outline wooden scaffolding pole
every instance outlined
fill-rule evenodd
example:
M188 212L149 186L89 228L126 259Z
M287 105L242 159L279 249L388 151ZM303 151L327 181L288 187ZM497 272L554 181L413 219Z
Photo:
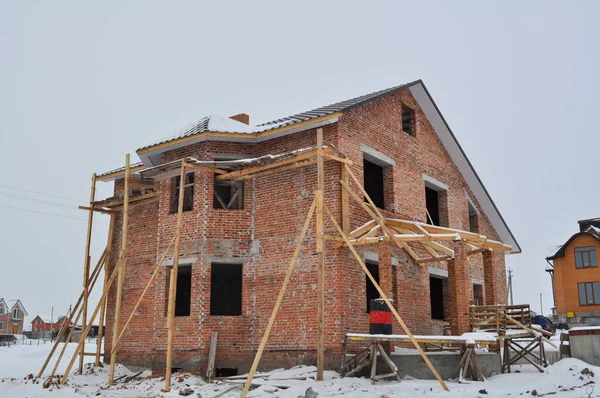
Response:
M186 165L183 161L181 167L179 190L177 218L177 222L175 240L175 245L173 257L173 266L170 272L169 297L168 306L168 317L167 322L168 332L167 351L166 366L165 387L164 392L170 391L172 367L172 354L174 327L175 303L176 297L177 283L180 249L180 243L183 212L183 207L185 191L185 177Z
M112 385L114 381L115 364L117 351L114 347L119 331L120 312L121 308L122 292L126 266L126 251L128 235L129 190L130 168L130 154L126 154L125 164L124 185L124 194L122 231L121 246L122 265L119 267L117 287L117 292L113 328L112 343L113 347L110 358L110 367L108 385ZM103 305L102 301L99 305Z
M109 228L107 245L106 252L106 260L104 264L104 281L103 288L105 288L108 280L108 270L112 253L112 244L113 236L116 220L114 213L110 214L110 223ZM102 306L100 311L99 326L97 340L96 354L95 359L95 366L100 366L100 358L101 354L102 342L104 331L105 314L106 310L107 300L105 299Z
M316 223L316 241L318 260L318 317L317 350L317 381L323 381L324 343L324 302L325 304L324 294L324 237L323 239L324 229L323 211L324 203L324 171L323 148L323 128L317 129L317 146L318 150L317 159L318 189L316 196L317 200Z
M65 332L73 321L74 315L78 310L83 300L84 293L83 290L73 309L71 310L67 320L62 322L61 328L58 334L53 346L37 376L39 378L41 378L47 366L55 352L60 341ZM104 251L92 273L93 277L101 264L107 251Z
M380 294L380 297L384 299L387 305L394 316L421 356L444 390L449 391L447 386L433 365L423 351L406 325L377 282L369 271L364 262L351 243L349 239L326 206L323 208L325 210L338 231L339 235L343 238L347 245L367 276Z
M124 251L121 255L114 269L95 309L86 328L87 329L82 330L82 336L76 349L70 361L60 382L60 384L64 384L66 381L77 357L81 353L83 353L83 350L85 341L85 337L91 329L93 321L97 315L101 307L102 303L106 296L113 283L116 276L121 269L125 259L126 251Z
M51 377L55 375L57 371L59 365L65 352L68 345L75 330L75 327L78 323L83 310L82 306L77 313L77 315L69 332L66 338L62 349L51 373ZM107 256L102 257L93 273L92 274L92 279L90 285L90 291L92 291L100 274L100 265L107 261ZM81 335L83 336L79 339L84 338L85 340L85 336ZM106 249L104 253L106 253ZM80 355L83 356L83 354Z
M270 317L268 323L252 365L249 375L245 383L241 396L241 398L245 398L248 392L262 355L270 334L273 325L280 307L288 285L298 256L300 252L304 238L310 225L317 203L317 198L315 197L309 210L302 230L299 236L298 241L290 262L277 299Z
M84 261L83 292L84 293L83 302L83 311L82 328L85 329L87 322L87 315L89 292L89 283L90 261L90 251L92 227L94 211L90 209L88 216L88 225L86 239L86 245ZM95 200L96 178L96 173L93 173L91 180L90 207L93 207L93 203ZM82 374L84 358L84 356L80 354L79 363L79 369L78 367L79 374Z

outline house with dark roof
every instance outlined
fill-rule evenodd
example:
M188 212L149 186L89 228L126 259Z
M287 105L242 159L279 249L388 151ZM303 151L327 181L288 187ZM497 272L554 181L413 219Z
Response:
M598 266L598 253L600 249L600 217L578 221L580 231L573 235L562 245L557 247L546 259L549 265L546 269L552 277L555 310L559 323L566 323L571 326L582 324L591 324L600 325L600 272Z
M24 318L28 315L23 305L20 300L16 300L12 306L9 306L4 299L0 298L0 334L23 334Z
M317 148L317 132L322 130L326 159L324 167L325 201L356 244L355 249L414 334L442 334L448 325L453 335L468 331L468 304L473 300L490 305L507 303L505 252L520 253L520 246L422 81L419 80L264 123L252 124L247 113L224 118L213 114L166 138L140 147L137 151L140 162L130 166L128 246L119 324L126 323L159 258L170 246L177 223L179 192L184 194L174 313L173 368L196 372L207 367L212 332L218 332L215 367L247 372L254 358L317 187L317 164L303 155ZM317 330L317 274L315 270L315 240L313 236L298 253L297 264L260 364L264 369L314 362ZM369 331L369 300L379 296L346 247L328 239L325 263L325 366L337 368L344 333ZM168 302L173 256L169 255L119 343L117 363L160 370L166 359ZM362 199L351 203L339 183L344 173L339 164L347 165L373 203L368 205L396 223L401 234L403 220L429 226L449 240L441 243L376 244L387 237L376 238ZM123 212L125 167L97 175L97 181L114 181L114 197L95 201L94 206L112 210L119 221ZM108 293L105 350L111 351L117 289L113 286ZM121 248L122 222L116 222L111 247ZM179 172L183 161L198 166L181 178ZM109 273L119 261L119 249L110 253ZM276 173L265 169L274 161L287 165ZM325 234L331 235L336 227L327 222ZM254 174L247 174L240 166L251 166ZM460 237L468 237L481 246L470 244ZM423 261L420 253L434 256ZM351 213L344 219L344 208Z

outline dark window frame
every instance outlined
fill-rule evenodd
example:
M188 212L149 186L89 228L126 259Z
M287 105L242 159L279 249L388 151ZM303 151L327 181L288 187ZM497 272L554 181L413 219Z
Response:
M600 305L600 282L596 281L591 282L578 282L578 286L579 306L585 306ZM584 303L581 301L585 301Z
M210 282L210 291L209 316L243 316L243 309L244 263L223 263L215 262L211 263Z
M185 175L184 195L183 206L182 212L192 211L194 206L194 187L195 179L194 172L190 172ZM174 187L171 203L170 215L178 212L179 197L180 185L180 176L176 176L173 180Z
M596 247L592 246L585 246L583 247L576 247L574 250L575 261L576 269L593 268L598 267Z

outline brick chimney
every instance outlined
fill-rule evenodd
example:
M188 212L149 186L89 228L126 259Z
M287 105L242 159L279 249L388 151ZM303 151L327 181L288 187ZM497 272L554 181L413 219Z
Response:
M249 115L244 113L242 113L232 116L229 118L245 124L248 125L249 125Z

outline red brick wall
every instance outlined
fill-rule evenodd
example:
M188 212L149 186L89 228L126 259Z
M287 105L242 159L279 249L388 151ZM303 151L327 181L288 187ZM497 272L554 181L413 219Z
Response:
M190 316L175 318L174 367L197 371L206 366L211 332L219 332L216 367L238 367L240 372L247 371L256 352L316 188L316 165L245 182L244 208L240 210L213 210L213 174L195 170L194 209L184 213L181 244L181 258L192 262L192 304ZM362 143L394 159L397 165L386 171L385 181L394 188L386 191L386 202L392 202L394 212L386 211L387 215L403 219L426 221L423 172L448 185L445 213L450 227L469 230L468 194L481 213L478 222L480 232L494 240L498 237L435 133L409 92L403 91L346 112L336 124L325 127L325 143L333 143L354 162L352 171L362 183ZM292 279L261 363L263 368L314 362L317 330L317 298L316 259L313 222L299 256ZM172 178L161 181L158 202L134 202L130 208L129 243L121 325L126 321L153 268L175 233L176 215L169 212L174 188ZM326 366L337 367L343 333L368 331L368 315L365 310L365 275L349 251L327 242L325 267L326 321ZM359 253L372 252L379 256L381 286L390 296L412 332L418 334L442 333L442 322L431 319L428 265L416 265L403 250L391 245L383 247L359 247ZM163 369L167 337L166 322L167 267L161 271L123 340L117 360L122 363ZM315 129L255 144L203 142L163 154L163 162L189 156L208 160L219 154L241 154L255 156L282 153L316 145ZM243 261L243 285L242 316L210 316L210 277L211 261ZM341 221L340 165L328 160L325 164L325 204ZM401 100L416 110L416 136L401 131ZM484 279L482 255L475 255L465 260L469 278ZM500 254L496 262L498 301L505 303L504 260ZM116 293L114 287L109 297L106 352L110 350ZM351 222L353 229L367 221L368 215L351 198ZM119 214L111 263L114 268L120 246L121 222ZM326 233L334 233L333 224L328 221L325 226ZM431 263L433 267L447 270L446 263ZM117 181L115 192L122 195L122 183ZM469 293L472 299L472 283L468 281ZM395 323L395 332L402 332Z

